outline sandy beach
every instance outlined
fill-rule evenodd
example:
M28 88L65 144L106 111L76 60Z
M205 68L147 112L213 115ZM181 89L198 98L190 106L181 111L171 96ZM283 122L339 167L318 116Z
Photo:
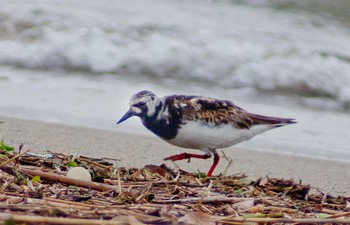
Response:
M7 144L17 147L24 142L24 148L36 153L44 153L48 150L56 152L61 152L71 154L75 153L91 157L106 157L118 159L117 166L138 167L142 167L148 164L152 164L159 165L163 163L163 159L169 155L183 152L185 150L170 145L155 137L148 137L117 132L71 126L4 117L0 117L0 138ZM254 178L264 176L300 180L305 184L309 184L313 187L325 193L329 193L335 195L341 195L350 196L350 163L344 163L340 162L309 158L291 155L279 154L243 149L237 147L224 149L225 154L234 160L232 165L229 169L227 174L242 173ZM183 169L189 171L194 171L198 170L206 172L209 168L213 160L199 160L193 159L190 163L184 162L179 162L178 165ZM216 174L222 173L227 165L226 159L222 159L214 172ZM171 161L167 165L172 166Z

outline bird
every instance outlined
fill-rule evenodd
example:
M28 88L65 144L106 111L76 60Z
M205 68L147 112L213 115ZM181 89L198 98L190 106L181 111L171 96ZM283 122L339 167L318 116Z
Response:
M250 139L259 134L272 129L283 126L296 123L295 119L274 117L267 116L251 113L236 105L232 101L193 95L171 95L160 98L152 92L147 90L143 90L133 95L130 100L129 109L116 124L119 124L133 116L139 117L142 123L146 128L165 141L171 144L182 148L200 150L206 153L204 154L183 153L170 156L164 159L174 161L194 158L205 159L213 157L213 163L206 176L210 177L218 164L220 159L217 149L229 147Z

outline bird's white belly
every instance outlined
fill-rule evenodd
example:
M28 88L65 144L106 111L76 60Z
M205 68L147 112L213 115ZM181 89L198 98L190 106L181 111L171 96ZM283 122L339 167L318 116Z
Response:
M260 125L254 126L249 129L238 129L231 125L209 126L198 122L189 121L179 129L176 137L169 140L164 140L169 143L180 147L194 149L198 149L206 151L212 149L225 148L239 143L249 139L255 136L260 133L264 132L273 128L272 126L266 125Z

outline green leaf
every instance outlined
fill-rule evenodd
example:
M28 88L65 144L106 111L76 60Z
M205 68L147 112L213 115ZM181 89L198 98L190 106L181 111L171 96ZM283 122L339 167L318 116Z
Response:
M284 217L284 213L278 212L276 213L269 213L268 216L270 218L283 218Z
M66 165L69 167L77 167L78 165L76 162L72 161L71 161Z
M255 214L256 218L266 218L267 216L267 214L263 213L257 213Z
M205 178L206 176L206 174L205 173L195 172L193 175L198 178Z
M318 216L318 217L323 219L329 217L330 215L331 214L320 213Z
M15 225L16 223L12 220L6 220L4 224L5 225Z
M34 183L38 183L41 182L40 176L35 176L30 180Z
M234 193L237 195L242 195L244 191L241 189L236 189L238 190L234 190Z
M1 150L9 152L10 151L14 151L14 148L5 144L4 143L2 139L0 143L0 148Z

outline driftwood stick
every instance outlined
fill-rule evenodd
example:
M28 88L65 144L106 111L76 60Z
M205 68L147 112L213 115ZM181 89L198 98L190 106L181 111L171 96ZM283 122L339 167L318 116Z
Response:
M40 176L41 179L46 180L54 181L67 184L76 186L89 188L102 191L116 190L118 189L113 186L107 185L94 182L81 180L70 178L63 176L50 173L44 172L37 170L33 170L22 168L20 168L20 172L22 172L28 175L33 176Z
M50 173L44 172L37 170L32 170L23 168L19 168L21 172L31 176L40 176L41 179L46 180L54 181L71 185L82 187L89 188L101 191L108 191L113 190L117 191L120 189L116 186L115 186L88 181L81 180L70 178L63 176ZM129 190L123 190L123 192L128 192L132 194L133 195L137 195L138 191L133 190L127 191Z

